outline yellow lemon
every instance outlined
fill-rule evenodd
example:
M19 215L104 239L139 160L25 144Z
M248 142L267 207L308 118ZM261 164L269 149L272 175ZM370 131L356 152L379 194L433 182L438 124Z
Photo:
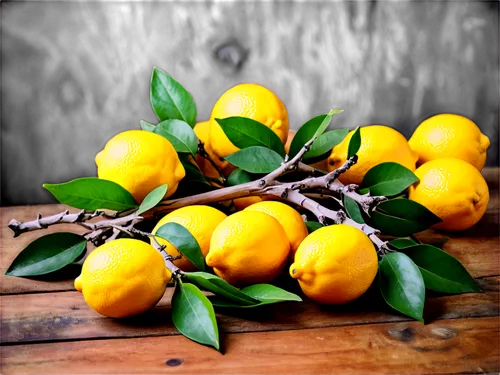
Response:
M474 122L467 118L456 114L440 114L429 118L422 122L417 128L409 141L409 145L419 156L418 163L422 164L435 159L447 157L455 157L463 160L471 164L479 170L483 168L486 160L487 150L490 144L489 138L481 132L479 128Z
M209 251L212 234L217 226L227 217L224 213L212 207L203 205L194 205L180 208L164 216L157 224L151 234L155 234L161 226L167 223L172 222L182 225L190 232L197 241L204 257ZM183 271L195 271L196 268L187 258L183 257L172 262ZM181 255L177 248L168 241L161 238L155 237L160 245L166 245L165 251L174 257Z
M275 218L283 227L290 243L290 256L293 257L300 244L308 234L307 228L300 214L296 210L284 203L276 201L267 201L256 203L246 208L245 211L252 211L263 212Z
M168 190L165 197L172 195L176 190L179 182L185 175L185 171L174 148L168 140L161 136L148 131L138 130L130 130L118 134L108 141L103 150L96 155L95 160L97 167L98 177L103 179L110 180L120 185L131 193L137 202L141 202L149 192L160 185L167 184Z
M323 227L308 235L299 247L295 255L295 261L290 267L290 274L293 278L297 279L302 290L308 297L320 303L333 304L340 304L349 302L361 296L369 287L377 274L378 266L378 259L375 247L369 238L360 230L344 224Z
M411 150L405 137L397 131L389 127L381 125L373 125L360 128L361 144L358 154L358 162L346 172L342 174L339 178L344 184L360 184L365 174L373 167L384 162L395 162L400 164L413 171L416 167L417 155ZM355 131L351 131L342 142L334 147L328 161L328 171L332 171L340 167L346 161L349 142L354 132Z
M489 192L487 184L480 172L472 165L458 158L443 158L430 161L419 167L415 172L420 181L409 188L409 198L423 205L444 221L433 226L436 228L453 231L465 230L477 223L485 213L489 199Z
M290 243L283 228L279 222L271 216L262 212L242 211L229 216L217 226L212 236L209 253L206 258L207 265L213 268L215 273L230 284L237 285L244 285L270 282L279 275L285 265L290 249Z
M162 255L151 246L144 242L133 239L117 239L104 244L94 250L83 263L81 275L74 282L75 288L83 294L86 302L92 309L101 314L109 317L118 318L139 314L148 310L156 305L163 295L167 284L171 278L171 274L165 265Z

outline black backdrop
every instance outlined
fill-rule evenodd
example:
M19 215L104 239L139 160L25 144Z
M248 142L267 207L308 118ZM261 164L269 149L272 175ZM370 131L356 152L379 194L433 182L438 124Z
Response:
M1 3L2 63L1 74L2 205L51 202L52 198L40 186L45 182L63 182L76 177L95 175L94 156L113 135L126 129L139 128L139 120L155 121L149 102L149 81L152 67L157 66L169 72L192 93L198 106L199 120L206 120L217 97L232 85L243 82L256 82L271 88L287 105L292 129L309 118L333 108L344 108L345 113L335 118L335 126L354 127L358 125L383 124L395 127L408 137L421 120L436 113L453 112L471 117L492 140L487 165L498 165L499 91L499 9L497 2L372 1L368 2L340 1L247 1L109 2L16 1Z

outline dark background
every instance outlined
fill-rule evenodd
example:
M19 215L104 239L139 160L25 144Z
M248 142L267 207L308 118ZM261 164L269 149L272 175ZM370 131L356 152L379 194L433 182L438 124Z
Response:
M1 2L1 162L1 205L53 202L52 198L41 186L43 182L56 183L79 177L96 175L94 156L112 136L126 129L139 128L139 120L156 121L149 102L149 82L153 65L169 72L191 92L198 106L199 121L208 119L213 104L224 91L237 83L254 82L268 87L280 97L288 109L291 128L295 129L309 118L333 108L342 108L346 111L334 119L335 126L354 127L359 125L378 124L393 126L409 138L420 121L436 113L447 112L462 114L474 120L491 141L487 165L498 165L499 109L499 2L372 1L368 2L341 1L297 2L293 1L161 2L65 2Z

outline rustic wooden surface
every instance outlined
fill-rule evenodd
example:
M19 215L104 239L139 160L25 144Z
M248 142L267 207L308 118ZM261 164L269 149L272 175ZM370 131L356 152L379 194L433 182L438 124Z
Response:
M417 235L422 241L441 243L449 235L443 249L459 259L476 279L483 292L450 296L433 295L428 300L424 314L425 326L391 310L381 302L371 290L359 300L345 306L322 306L310 301L268 306L258 310L217 314L221 334L224 356L214 350L194 343L178 334L170 320L171 287L157 306L143 315L123 320L108 319L90 310L79 293L73 290L72 281L78 269L70 270L58 277L27 279L4 276L5 270L19 251L43 232L31 232L13 240L6 225L12 217L22 220L32 219L39 211L46 214L58 212L64 207L55 205L11 207L2 208L1 218L0 271L1 342L0 353L0 374L57 374L194 373L211 374L234 373L240 374L271 373L312 374L349 373L430 373L498 373L500 369L500 309L499 168L487 168L483 172L489 184L491 197L487 212L478 225L463 233L450 235L429 230ZM51 227L49 231L66 231L74 228L63 225ZM174 367L165 364L169 359L179 364Z

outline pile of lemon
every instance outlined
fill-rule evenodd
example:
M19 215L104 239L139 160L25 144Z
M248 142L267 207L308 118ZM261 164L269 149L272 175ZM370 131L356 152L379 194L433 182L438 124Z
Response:
M162 218L154 229L153 234L164 224L171 222L183 225L197 240L207 264L219 277L236 286L270 282L278 276L288 264L291 277L296 278L306 296L321 303L345 303L356 299L368 289L377 274L378 259L375 247L369 238L360 230L344 224L324 227L309 234L300 214L287 204L275 201L263 201L259 196L233 200L238 212L228 216L214 207L198 205L180 208ZM489 200L488 187L480 172L485 163L489 140L472 121L459 115L439 114L426 120L419 125L408 142L398 131L386 126L374 125L361 128L361 146L358 152L358 162L339 178L345 184L360 184L369 168L384 162L396 162L415 172L420 181L409 188L409 198L422 204L443 220L434 227L446 230L464 230L475 224L484 214ZM154 306L162 296L171 275L164 265L162 257L152 246L134 239L118 239L105 244L91 253L84 263L81 276L75 281L76 288L83 293L87 303L95 310L110 317L122 317L140 313ZM131 130L115 136L96 157L99 177L116 182L127 189L139 203L149 191L162 184L168 184L167 196L173 194L186 172L170 142L161 136L147 131ZM285 106L275 94L260 85L242 83L225 92L214 106L210 120L198 123L194 130L220 171L227 176L235 169L223 158L239 150L229 140L215 119L236 116L248 117L263 123L275 132L286 146L290 144L288 118ZM316 165L328 171L336 169L346 161L351 131L342 142L334 147L328 159ZM218 172L207 160L197 155L196 162L206 176L218 177ZM183 256L173 262L184 271L192 271L196 268ZM178 257L180 252L167 240L157 239L171 256Z

